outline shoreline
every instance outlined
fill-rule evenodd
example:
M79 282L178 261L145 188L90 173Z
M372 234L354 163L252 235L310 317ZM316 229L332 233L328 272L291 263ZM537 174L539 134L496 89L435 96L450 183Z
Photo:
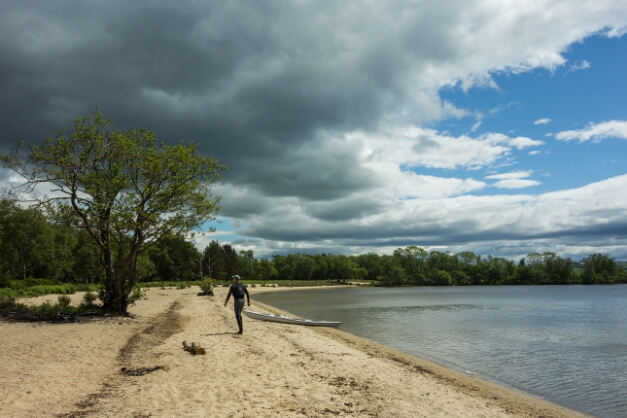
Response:
M572 409L558 403L549 401L541 397L528 392L524 390L481 374L465 372L464 368L453 364L441 364L435 359L407 353L395 348L378 342L365 337L358 336L348 331L338 328L333 329L339 331L345 334L370 342L376 346L380 346L414 358L437 367L454 372L462 376L487 382L512 391L521 393L535 399L547 402L570 410ZM282 288L272 289L274 288L263 288L261 292L257 288L255 293L269 293L277 291L306 290L313 290L323 288L330 288L333 286L308 286L306 287ZM261 302L256 303L265 307L268 312L279 314L296 318L302 318L292 313L281 309ZM360 286L354 285L344 285L336 287L349 288L357 288ZM334 330L331 328L317 328L321 330ZM573 410L587 416L591 416L579 411Z
M216 288L214 297L197 296L198 289L149 289L148 298L130 309L135 318L90 319L78 324L56 324L0 322L3 343L0 348L0 416L49 417L63 418L84 417L358 417L541 417L552 418L589 416L494 383L466 375L340 330L276 324L244 319L244 335L237 335L232 302L224 309L227 288ZM253 288L251 310L286 313L255 301L254 294L283 288ZM182 340L196 343L207 349L207 355L195 357L182 349ZM80 295L73 295L73 300L80 300Z
M474 375L470 375L427 359L416 356L337 328L312 327L316 332L363 351L374 353L383 358L391 359L395 362L431 375L444 382L455 386L459 390L474 395L479 395L490 401L497 400L513 413L512 408L523 405L525 409L529 407L529 413L547 417L559 416L570 417L593 417L587 414L547 400L497 381L493 381ZM257 301L257 305L261 305L269 312L299 318L290 312ZM306 288L295 288L282 290L312 290L320 287L308 287ZM264 289L262 293L269 293L275 289ZM555 412L559 415L551 415Z

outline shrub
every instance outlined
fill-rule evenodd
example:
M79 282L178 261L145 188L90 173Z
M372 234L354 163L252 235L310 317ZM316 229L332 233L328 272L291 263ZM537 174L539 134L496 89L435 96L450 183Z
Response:
M44 314L53 314L59 311L59 304L51 305L53 304L49 301L45 301L43 304L29 307L29 310L35 313Z
M93 291L97 289L98 289L98 285L94 284L78 284L76 285L75 286L77 291L86 292Z
M450 275L445 271L443 271L438 269L434 269L429 272L429 279L431 285L440 286L448 286L452 285L452 279Z
M214 295L213 288L214 290L214 285L215 281L214 280L210 278L206 278L200 283L200 287L204 295Z
M75 285L69 284L62 285L36 285L31 287L24 290L27 296L42 296L48 294L58 294L65 295L72 294L76 293L77 289Z
M15 298L12 296L8 294L0 294L0 309L3 309L13 307L15 303Z
M70 296L66 295L59 295L58 298L58 303L63 306L70 306L72 301Z
M96 293L89 291L84 294L83 299L87 304L91 305L98 299L98 295Z
M139 284L136 284L131 292L128 297L128 305L131 306L135 304L138 300L146 300L147 298L147 290L142 288L141 288Z

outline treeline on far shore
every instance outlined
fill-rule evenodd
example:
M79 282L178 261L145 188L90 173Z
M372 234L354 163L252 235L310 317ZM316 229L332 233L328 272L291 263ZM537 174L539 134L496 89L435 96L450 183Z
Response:
M392 255L382 255L371 253L353 256L326 254L313 255L300 253L257 259L251 250L238 251L231 246L214 240L201 252L181 234L161 239L140 255L138 262L138 274L142 282L181 281L194 281L209 277L218 280L226 280L234 274L239 274L244 280L279 281L366 281L385 286L415 285L424 286L591 284L608 284L627 283L626 265L602 254L592 254L576 262L550 252L530 254L517 261L465 252L455 254L438 251L428 251L415 246L396 249ZM101 282L104 275L98 248L86 231L55 223L47 219L42 211L35 209L24 209L7 199L0 199L0 287L10 288L21 287L38 279L64 284L95 285Z

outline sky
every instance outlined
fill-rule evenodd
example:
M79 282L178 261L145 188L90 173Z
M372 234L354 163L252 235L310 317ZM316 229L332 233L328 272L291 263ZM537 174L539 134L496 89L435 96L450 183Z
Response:
M456 253L464 251L515 259L532 252L550 251L576 261L596 252L627 260L627 4L624 0L566 1L463 0L421 1L191 1L0 1L0 153L22 140L35 144L98 107L105 116L115 118L114 130L147 126L164 142L196 141L202 154L213 156L228 167L214 191L223 202L215 232L193 238L200 250L214 239L262 257L285 253L390 254L397 248L412 245ZM0 187L8 187L20 181L14 173L0 169Z

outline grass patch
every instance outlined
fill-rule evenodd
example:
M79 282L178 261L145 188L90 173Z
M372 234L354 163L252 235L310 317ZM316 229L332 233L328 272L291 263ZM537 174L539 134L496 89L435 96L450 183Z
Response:
M200 286L201 281L197 280L198 281L167 281L145 282L140 282L139 286L143 288L151 288L155 287L164 289L171 287L182 289L192 286Z
M66 323L75 322L78 317L85 316L106 316L107 314L92 304L82 303L78 306L73 306L66 304L67 299L53 305L49 300L40 305L29 306L4 298L0 297L0 317L10 320L16 321L39 322L64 322ZM60 300L64 298L70 298L66 295L60 295Z
M90 291L88 291L84 294L83 299L86 304L93 305L96 300L98 299L98 295L94 292Z
M16 281L10 281L10 287L0 288L0 296L9 296L14 298L37 297L51 294L68 295L81 291L94 291L98 290L100 286L96 284L62 284L51 280L41 279L27 279Z
M70 296L68 295L59 295L58 298L58 303L59 305L67 307L70 306L72 301Z

